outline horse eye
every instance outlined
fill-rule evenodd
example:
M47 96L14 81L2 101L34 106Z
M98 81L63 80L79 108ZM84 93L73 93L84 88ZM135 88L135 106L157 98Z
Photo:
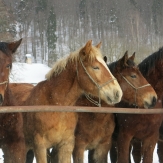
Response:
M129 77L133 78L136 78L136 75L132 75Z
M98 67L93 67L93 69L98 70L100 68Z
M9 69L11 68L11 65L9 64L5 67Z

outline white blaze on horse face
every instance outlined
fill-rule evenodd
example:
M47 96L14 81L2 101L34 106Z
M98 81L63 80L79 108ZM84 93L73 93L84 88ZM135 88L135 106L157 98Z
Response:
M100 90L100 95L101 97L105 102L107 102L108 104L114 104L120 102L123 94L122 90L118 82L117 82L117 80L112 80L112 79L115 79L115 78L112 74L103 59L99 57L97 57L97 59L99 62L102 63L104 67L106 68L106 70L109 72L110 75L110 74L112 79L109 79L108 81L106 81L106 83L109 82L108 84L105 85L105 83L104 83L104 86L101 88L101 90ZM110 83L109 80L112 80Z
M103 64L103 66L107 69L110 74L112 78L115 78L110 71L105 62L101 57L97 56L97 58L96 58L99 62Z

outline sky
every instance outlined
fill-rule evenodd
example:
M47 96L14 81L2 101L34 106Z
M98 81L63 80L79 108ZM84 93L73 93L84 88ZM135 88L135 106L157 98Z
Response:
M29 64L25 63L13 63L12 72L11 70L10 78L10 82L16 83L14 82L21 83L37 83L43 80L45 80L45 76L46 74L50 69L51 68L47 66L39 63L33 63ZM157 155L157 150L155 147L153 163L159 163ZM3 153L0 149L0 163L3 163ZM87 152L85 152L85 158L84 163L88 163L87 156ZM108 156L108 163L110 163L110 160ZM36 163L36 161L35 159L33 163ZM133 160L132 163L134 163Z

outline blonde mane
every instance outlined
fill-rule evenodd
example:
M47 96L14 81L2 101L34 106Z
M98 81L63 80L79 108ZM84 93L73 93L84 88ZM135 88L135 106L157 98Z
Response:
M56 76L60 74L64 69L65 71L66 66L69 61L77 61L79 57L79 53L81 49L78 50L74 52L70 53L71 54L67 56L58 60L53 66L52 68L45 76L46 79L49 80L55 75ZM97 48L93 46L92 47L92 48L90 52L91 56L90 54L88 59L92 62L95 59L97 55L102 57L101 53L98 48Z

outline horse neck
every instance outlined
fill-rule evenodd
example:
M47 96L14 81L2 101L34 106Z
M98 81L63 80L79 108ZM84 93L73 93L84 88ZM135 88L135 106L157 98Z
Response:
M49 86L52 96L52 100L51 100L53 104L62 105L74 105L75 103L82 93L82 90L79 85L77 79L76 66L68 66L68 68L67 68L57 76L52 77L48 82L49 82L50 88Z
M4 99L3 106L11 106L16 105L16 103L10 89L9 88L8 84L4 95Z

